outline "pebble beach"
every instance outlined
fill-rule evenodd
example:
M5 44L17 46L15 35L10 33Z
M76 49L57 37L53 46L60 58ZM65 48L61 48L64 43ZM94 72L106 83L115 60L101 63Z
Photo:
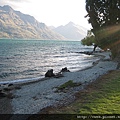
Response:
M13 89L8 92L13 95L12 96L11 98L5 98L7 97L0 98L0 103L3 103L3 101L6 101L7 105L3 104L0 105L0 113L3 114L35 114L39 112L43 109L50 106L62 106L66 104L68 104L74 101L75 99L75 93L76 93L81 90L87 85L98 78L99 77L105 74L109 71L111 70L115 70L117 67L118 62L111 61L110 54L110 52L97 52L99 53L94 53L94 55L100 56L100 60L97 61L93 63L93 66L86 69L74 72L64 72L62 77L58 78L50 77L52 78L44 78L35 82L17 85L15 85L16 87L20 89ZM66 89L63 91L58 91L57 88L61 85L69 81L71 80L75 83L81 83L79 86L73 87Z

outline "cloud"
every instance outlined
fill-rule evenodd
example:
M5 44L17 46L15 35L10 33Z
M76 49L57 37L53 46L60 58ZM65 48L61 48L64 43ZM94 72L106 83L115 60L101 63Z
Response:
M46 23L47 25L51 25L58 26L62 24L64 25L68 23L70 21L75 22L73 23L80 24L78 25L84 24L88 26L88 20L83 17L87 14L85 10L85 0L0 0L0 6L7 5L11 6L14 10L19 11L20 11L25 14L28 14L35 17L38 21Z
M29 2L31 0L1 0L0 2L2 5L10 3L18 3L25 2Z
M10 5L12 7L19 6L16 4L25 3L29 3L31 1L29 0L0 0L0 4L1 6L6 5Z
M24 3L30 3L30 0L0 0L0 6L8 5L12 7L13 9L17 9L21 8Z

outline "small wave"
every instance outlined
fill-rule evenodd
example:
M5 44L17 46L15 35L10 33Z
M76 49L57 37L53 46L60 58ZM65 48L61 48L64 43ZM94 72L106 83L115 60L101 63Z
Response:
M31 78L21 79L13 80L5 81L1 81L0 84L10 84L11 83L16 84L29 83L34 81L34 82L39 80L45 77L41 76L41 77Z
M22 71L26 73L27 72L34 72L39 70L35 69L31 69L30 70L26 70Z
M1 73L0 76L0 78L5 78L11 75L8 73Z
M83 54L77 54L80 52L77 52L78 50L83 51L89 51L93 49L80 45L80 42L71 42L73 41L68 42L62 41L63 42L57 41L53 41L55 42L48 40L50 41L19 41L16 45L16 41L15 41L4 43L9 46L6 48L2 47L1 49L4 51L5 51L3 55L1 53L0 58L0 62L1 60L0 67L0 81L10 82L19 82L24 81L26 82L38 79L39 78L33 78L34 76L37 77L44 75L47 70L52 68L55 71L60 71L61 69L62 68L66 66L67 68L72 67L71 70L76 68L80 68L84 66L84 64L87 65L89 64L86 64L92 61L88 61L89 59L94 61L94 58L91 58L94 56L90 56ZM14 50L10 48L10 52L7 48L11 47L11 43L12 43ZM22 79L24 78L29 78L27 79ZM88 62L83 62L83 61L87 61ZM8 54L8 50L10 54Z

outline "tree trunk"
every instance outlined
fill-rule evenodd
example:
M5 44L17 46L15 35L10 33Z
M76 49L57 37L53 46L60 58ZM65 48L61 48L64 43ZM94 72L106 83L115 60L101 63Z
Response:
M97 47L97 45L94 45L94 47L93 51L94 53Z

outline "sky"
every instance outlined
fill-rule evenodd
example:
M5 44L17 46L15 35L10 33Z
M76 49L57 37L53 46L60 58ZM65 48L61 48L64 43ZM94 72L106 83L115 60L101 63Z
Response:
M12 8L18 11L20 11L25 14L28 14L35 17L39 22L43 22L44 23L48 26L53 26L57 27L61 25L64 25L70 22L77 24L89 29L91 28L91 26L88 22L87 18L84 18L85 15L87 15L87 13L85 9L85 0L0 0L0 6L6 5L10 5Z

